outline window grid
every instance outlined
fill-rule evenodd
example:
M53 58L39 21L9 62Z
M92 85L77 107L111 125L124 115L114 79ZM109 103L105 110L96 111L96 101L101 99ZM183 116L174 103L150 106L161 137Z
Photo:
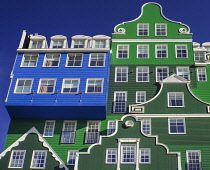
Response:
M42 48L43 41L42 40L40 41L32 41L32 45L31 48L33 49L37 49Z
M176 45L176 57L179 58L188 58L187 51L187 46L185 45Z
M67 63L67 67L81 67L82 65L82 60L83 56L82 58L83 54L68 54L68 58L67 61L68 59Z
M177 75L178 75L186 79L186 80L190 80L190 79L189 75L190 77L189 72L189 67L177 67Z
M127 82L128 80L128 67L116 67L115 70L115 81L118 82Z
M69 151L68 154L68 159L67 164L70 165L74 165L75 163L76 157L76 153L79 151Z
M167 55L167 45L156 45L156 58L168 58Z
M107 135L110 135L114 133L116 129L116 121L113 121L109 120L108 123Z
M109 148L108 150L107 148L106 155L106 163L117 163L117 149L115 148Z
M134 145L122 145L121 148L122 149L121 154L121 163L135 163L135 159L136 149L135 150L136 146Z
M185 132L185 120L182 118L171 118L169 119L170 127L170 132L168 133L175 134L184 134Z
M103 79L87 79L87 84L86 93L102 93L103 87Z
M167 35L167 31L166 24L155 24L156 30L156 36L166 36Z
M46 137L52 137L54 132L55 122L56 121L46 121L45 123L45 127L43 136Z
M104 67L105 55L103 54L99 54L95 53L97 54L90 54L90 58L89 65L91 67Z
M156 79L157 81L161 81L166 78L167 78L169 74L168 69L168 67L157 67L156 70Z
M44 60L44 65L42 66L47 67L58 67L60 58L60 54L46 54L45 61Z
M106 40L95 40L95 48L106 48Z
M138 36L148 36L149 34L149 24L138 24Z
M85 40L74 40L74 48L84 48Z
M142 132L147 135L151 135L151 119L143 119L142 122L142 127L141 125L142 129Z
M136 57L139 59L145 59L149 58L149 45L138 45L137 48L138 51L137 52L138 56Z
M127 97L127 92L115 92L114 95L114 105L113 112L116 113L122 113L126 112L126 109L127 105L126 107Z
M17 79L15 91L15 93L26 93L27 94L31 92L32 80L28 79Z
M79 79L64 79L63 82L62 93L74 93L72 94L78 93L79 85Z
M136 91L136 103L141 103L146 102L146 91Z
M25 156L26 151L24 150L12 150L11 156L10 159L9 168L23 168L23 167Z
M197 68L198 80L199 81L207 81L206 70L206 68Z
M33 151L33 155L31 164L31 168L43 168L41 169L45 168L46 159L47 155L47 151Z
M40 82L39 93L53 93L54 92L55 84L55 80L53 79L40 79Z
M38 58L38 54L24 54L23 60L21 66L22 67L36 67Z
M149 82L149 67L138 67L136 68L137 70L137 80L135 81L140 82Z
M51 48L63 48L64 41L62 40L54 40L53 43L53 47Z
M184 105L184 93L182 92L169 92L168 95L168 107L183 107Z
M129 49L129 45L118 45L117 48L117 58L122 59L127 59L128 57Z
M192 151L194 150L190 151L191 150L187 151L187 170L202 170L201 162L200 151Z
M206 52L195 52L194 54L194 58L196 62L204 62L206 58L205 53Z
M73 144L75 141L76 125L76 121L65 121L63 125L63 129L61 139L61 143L69 144Z
M86 132L86 138L85 140L87 144L89 144L98 143L99 141L100 126L100 122L98 121L89 121L88 124Z
M140 163L150 163L150 149L148 148L141 148L140 151Z

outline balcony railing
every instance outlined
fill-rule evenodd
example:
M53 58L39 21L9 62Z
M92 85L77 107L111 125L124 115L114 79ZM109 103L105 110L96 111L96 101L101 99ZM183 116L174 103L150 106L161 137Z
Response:
M100 142L99 141L99 137L100 133L98 132L86 132L85 143L88 144L92 144Z
M127 102L113 102L113 113L125 113L127 110Z
M74 144L75 142L75 132L67 131L62 131L61 140L61 142L59 143L66 144Z

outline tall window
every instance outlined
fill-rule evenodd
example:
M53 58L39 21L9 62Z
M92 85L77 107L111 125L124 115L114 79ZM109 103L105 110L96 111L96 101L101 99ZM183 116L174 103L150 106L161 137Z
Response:
M156 58L168 58L167 55L167 45L158 45L154 46L156 47Z
M183 118L169 118L169 133L172 134L184 134L185 132L185 119Z
M12 150L10 158L9 167L10 168L23 168L25 156L26 150Z
M141 123L141 130L144 134L149 135L151 135L151 119L143 119Z
M125 59L129 58L129 45L118 45L117 48L117 58L121 59Z
M149 82L149 67L137 67L136 70L136 76L137 74L136 78L136 82Z
M138 29L137 27L138 31L138 36L149 36L149 24L145 23L143 24L138 24Z
M61 54L46 54L45 60L43 66L46 67L57 67L59 65L60 55Z
M46 121L45 124L44 132L43 136L46 137L53 137L55 124L55 121Z
M197 68L197 73L198 81L207 81L206 70L206 68Z
M155 35L158 36L167 36L167 25L165 24L155 24L155 28L156 30Z
M85 40L74 40L74 48L84 48L85 44Z
M138 45L137 48L137 56L138 54L137 58L140 59L144 59L149 58L149 45Z
M188 80L190 80L189 67L177 67L177 75L178 75Z
M61 143L68 144L73 144L75 141L76 125L76 121L64 121L63 126L62 134L61 139Z
M106 151L106 163L117 163L117 149L115 148L108 148Z
M51 48L63 48L64 41L62 40L53 40L53 47Z
M201 155L200 150L188 150L186 151L187 159L187 170L202 170L201 160L201 156L199 155Z
M206 56L206 53L204 52L194 52L194 58L196 62L204 62L206 58L205 54Z
M127 102L127 92L114 92L114 97L113 112L116 113L122 113L126 112Z
M42 48L43 40L35 41L34 39L32 42L31 48L34 49L38 49Z
M86 89L86 93L102 93L103 89L103 79L98 79L91 78L87 79Z
M141 148L140 151L140 163L151 163L150 160L150 156L151 158L150 153L150 148Z
M176 58L188 58L187 49L187 45L176 45Z
M79 87L79 83L80 79L63 79L62 93L78 93Z
M114 133L116 129L116 121L109 120L108 122L107 135L110 135Z
M89 63L89 67L104 67L105 58L105 54L101 53L92 53L91 55L90 53Z
M106 48L106 40L95 40L95 48Z
M182 92L168 92L168 107L184 107L184 93Z
M136 103L141 103L146 102L146 91L136 91Z
M17 79L15 90L14 92L17 93L27 93L27 94L31 92L32 81L34 80L30 79Z
M82 62L83 54L79 54L75 53L76 54L71 53L69 54L68 55L66 66L69 67L81 67L82 66Z
M53 93L54 92L55 84L55 79L40 79L40 81L38 93Z
M128 67L116 67L115 70L115 82L127 82L128 80Z
M156 81L160 81L168 77L169 75L168 67L156 67Z
M85 143L90 144L97 143L99 142L100 130L100 122L98 121L88 121L87 125L86 134Z
M24 56L22 60L21 67L36 67L38 58L38 54L24 54Z
M30 168L35 168L44 169L45 167L47 154L47 150L34 150L33 153L31 164Z
M68 158L67 165L74 165L75 164L76 154L78 151L73 150L75 151L70 150L69 152L68 150Z
M121 145L121 163L135 163L136 155L136 145Z

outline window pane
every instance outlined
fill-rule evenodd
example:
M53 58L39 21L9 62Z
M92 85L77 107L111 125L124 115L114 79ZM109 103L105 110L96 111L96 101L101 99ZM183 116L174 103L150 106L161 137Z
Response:
M103 80L101 79L102 80L98 79L88 79L87 84L87 93L101 93L102 91L102 86Z
M137 58L140 59L150 58L149 57L149 46L147 45L138 45L138 54Z
M90 61L89 66L96 67L103 67L104 65L104 56L105 58L104 54L91 54L90 59Z
M148 36L149 34L149 24L138 24L138 35L141 36Z
M67 66L72 67L80 67L82 63L82 54L68 54L68 57Z
M128 50L129 46L127 45L118 45L117 58L121 58L122 59L128 58Z
M47 153L47 151L34 151L33 154L32 163L31 164L31 168L44 168L45 166L46 159Z

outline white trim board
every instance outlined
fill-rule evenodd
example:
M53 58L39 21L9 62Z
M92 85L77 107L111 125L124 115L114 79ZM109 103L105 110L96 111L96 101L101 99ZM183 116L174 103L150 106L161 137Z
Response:
M192 42L192 39L112 39L112 42Z

